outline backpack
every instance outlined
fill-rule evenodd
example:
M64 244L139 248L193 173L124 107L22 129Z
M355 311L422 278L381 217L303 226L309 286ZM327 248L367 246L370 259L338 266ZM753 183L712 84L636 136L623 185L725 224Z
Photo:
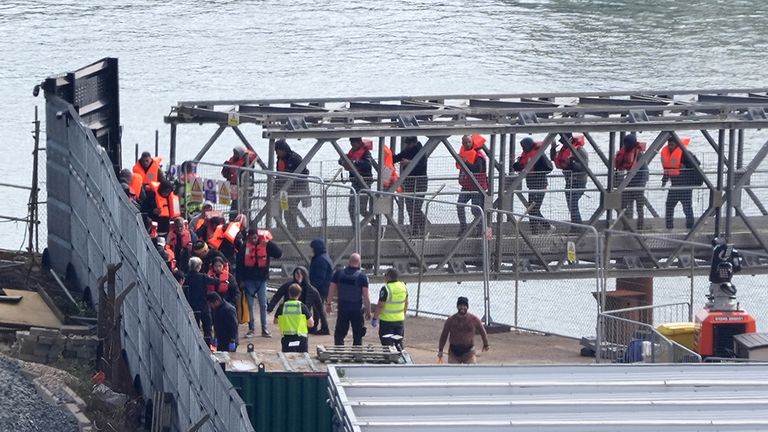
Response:
M688 179L687 180L686 185L693 186L702 186L704 183L704 176L701 170L700 162L696 156L692 153L688 153L690 158L687 158L688 163L686 165Z

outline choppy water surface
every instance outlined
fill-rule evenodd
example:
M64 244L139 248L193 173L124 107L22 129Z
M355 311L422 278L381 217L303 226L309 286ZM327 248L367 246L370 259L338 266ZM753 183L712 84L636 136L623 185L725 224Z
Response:
M253 98L595 90L661 88L765 87L768 2L703 0L684 2L670 0L632 1L627 0L435 1L294 1L192 0L168 2L137 0L125 6L102 0L12 1L0 2L0 122L4 163L0 163L0 182L28 183L31 175L31 123L34 106L44 101L31 95L32 87L50 74L71 70L107 55L120 58L122 122L124 126L124 163L131 163L135 142L149 149L156 128L160 130L161 153L168 143L168 130L161 119L178 100ZM179 158L192 157L212 131L202 128L181 128ZM0 214L23 216L26 210L26 193L0 188L6 198ZM0 247L17 248L22 240L22 227L2 222L0 226ZM217 162L226 158L235 139L232 135L216 145L206 159Z

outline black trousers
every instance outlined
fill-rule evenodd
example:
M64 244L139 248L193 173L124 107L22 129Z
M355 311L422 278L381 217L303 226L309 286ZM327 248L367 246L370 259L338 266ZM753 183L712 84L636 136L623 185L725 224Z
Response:
M358 194L357 196L351 193L350 193L348 205L348 211L350 216L350 220L354 225L355 211L355 199L358 198L360 215L359 216L358 221L364 218L370 213L369 204L369 194L362 191L366 189L370 189L370 184L366 185L361 185L353 180L352 187Z
M571 223L581 224L582 222L579 205L579 201L584 194L584 190L587 181L579 179L573 179L571 175L566 174L565 181L566 192L565 193L567 203L570 215L570 219ZM572 189L581 189L579 190L570 190Z
M405 198L405 207L410 219L412 233L415 235L421 235L424 233L425 221L425 216L422 210L423 200L411 198ZM428 184L428 180L426 176L407 177L403 183L403 189L406 194L418 194L423 196L427 189Z
M353 345L362 345L362 341L364 334L364 318L362 309L357 309L341 308L340 306L338 313L334 335L334 341L335 345L344 345L344 339L348 333L350 324L352 328L353 340Z
M212 335L212 319L210 311L207 307L201 310L193 310L196 322L199 328L202 324L204 339L208 344L210 342Z
M545 192L535 192L531 191L528 195L529 205L530 210L528 211L528 215L543 218L541 211L542 204L545 196ZM551 225L546 221L539 219L530 219L530 224L532 233L535 234L539 233L543 229L549 229Z
M626 210L625 214L628 218L632 218L633 213L632 209L634 201L637 211L637 229L643 229L644 225L644 212L645 202L644 191L640 190L635 190L631 191L626 191L621 194L621 202L622 208Z
M666 228L671 229L673 228L674 216L674 211L677 204L681 202L686 221L686 228L690 229L693 227L694 221L692 205L692 189L671 189L668 193L665 205L665 218Z
M479 191L462 190L458 198L457 202L461 204L465 204L471 201L472 204L478 206L482 206L483 193ZM467 225L466 216L466 207L462 206L457 206L457 214L461 230L465 230ZM482 215L482 210L471 206L471 212L475 219Z
M282 352L308 352L308 338L306 337L295 335L284 335L281 340L282 348ZM295 346L290 346L292 342ZM296 341L299 344L295 344Z
M404 325L403 321L395 322L380 321L379 330L379 336L381 344L387 346L395 346L399 351L403 351L404 341ZM390 337L394 335L399 337Z

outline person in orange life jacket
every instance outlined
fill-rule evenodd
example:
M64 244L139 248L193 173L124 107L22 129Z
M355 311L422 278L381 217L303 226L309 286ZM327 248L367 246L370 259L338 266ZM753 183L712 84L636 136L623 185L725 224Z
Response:
M279 302L289 300L289 287L293 284L298 284L302 289L301 295L298 300L312 309L312 314L316 319L314 325L310 325L309 332L313 334L327 335L330 334L327 318L323 304L323 300L317 289L310 283L308 273L306 268L302 266L297 266L292 273L293 279L280 286L268 304L267 311L271 313ZM319 323L321 327L319 331L316 327Z
M201 207L200 213L192 217L190 221L190 226L192 230L196 232L205 225L207 219L212 212L214 212L214 207L212 201L204 201Z
M207 213L204 223L195 231L199 239L208 242L213 243L214 248L218 250L218 240L213 240L217 234L217 230L221 225L225 223L225 220L219 211L212 211Z
M173 272L176 268L175 254L172 249L167 245L164 237L159 236L155 238L155 245L158 252L161 258L166 264L168 268Z
M668 192L665 204L665 224L667 229L672 229L674 222L674 211L678 202L682 204L687 229L691 229L694 224L692 201L692 187L696 185L695 179L696 173L696 168L699 164L698 159L689 150L685 151L674 138L669 138L666 146L662 149L660 154L663 168L662 187L666 186L667 181L671 183L671 188ZM684 139L683 144L687 144L690 140Z
M487 157L482 149L485 139L479 135L464 135L462 138L462 144L459 155L479 184L482 190L478 190L468 174L463 171L458 161L456 165L459 170L459 183L462 189L457 202L460 204L465 204L471 201L473 205L483 207L484 191L488 189L487 174ZM459 205L457 211L460 228L458 234L460 236L467 230L466 214L466 207ZM481 217L483 213L479 208L471 207L472 214L475 219ZM478 225L475 232L475 236L481 236L482 225Z
M529 190L528 198L529 204L528 215L542 219L530 218L530 225L533 234L539 234L542 230L548 231L552 228L551 224L543 219L543 215L541 212L541 207L545 196L545 192L533 192L547 189L547 174L553 170L552 162L547 157L540 157L536 159L532 168L525 177L526 185ZM533 138L528 137L521 139L520 143L522 150L521 154L513 165L513 169L517 172L522 171L539 150L543 144L534 142Z
M217 250L210 248L206 242L200 240L193 244L193 249L192 251L193 255L201 259L202 261L202 266L201 271L204 273L208 273L212 266L213 262L216 258L220 258L225 260L225 257Z
M163 158L157 157L153 158L149 152L143 152L134 166L132 171L142 177L142 184L147 185L153 182L158 182L163 183L166 179L160 167Z
M212 318L215 335L214 344L218 351L224 351L235 352L239 343L238 330L238 322L236 308L227 301L223 301L220 295L215 292L209 292L206 296L207 302L212 313Z
M571 133L561 134L559 141L562 144L558 150L556 143L550 149L550 156L556 167L562 170L564 177L566 190L565 194L572 223L581 224L582 220L579 207L579 201L585 191L587 175L586 171L588 162L588 154L584 148L585 141L585 137L582 135L574 137ZM566 143L570 143L581 159L580 163Z
M143 198L144 193L142 185L142 181L143 177L139 174L131 172L129 169L124 169L119 172L118 178L122 188L128 197L135 203L140 202Z
M348 165L343 158L339 158L339 164L343 166L350 174L349 176L353 189L358 193L360 216L364 218L369 214L369 195L360 191L366 189L370 189L373 179L373 170L374 162L370 151L372 147L372 142L358 137L349 138L351 148L347 155L352 163L352 167ZM350 221L354 223L355 211L355 194L350 194L348 209L350 217ZM362 182L352 173L357 171L365 182Z
M423 196L428 187L428 179L427 175L428 159L425 154L418 162L409 175L403 182L403 189L406 194L413 195ZM420 236L424 234L426 220L422 209L423 201L419 199L409 198L406 197L404 201L411 225L411 231L413 236ZM410 163L423 148L417 137L413 136L403 138L403 148L401 152L393 156L393 163L400 163L401 171L405 170Z
M297 333L304 330L302 325L292 320L287 320L280 327L282 335L281 342L282 348L282 352L308 352L308 335ZM297 306L294 302L294 307L299 306L298 310L294 309L294 314L297 312L304 316L306 327L309 328L315 325L315 321L308 306L299 300L302 292L301 286L293 282L286 290L287 300L300 301ZM285 309L286 303L285 300L280 306L275 314L274 320L274 324L280 324L280 317L286 312L285 319L291 313L291 309ZM285 334L286 330L292 333Z
M353 336L353 345L361 345L366 332L365 321L371 319L371 306L368 289L368 277L361 268L361 258L359 254L354 253L349 256L348 266L335 272L329 288L329 293L326 303L326 312L331 313L333 300L338 300L338 313L334 335L334 345L343 345L351 323Z
M192 255L192 247L194 243L198 241L197 235L189 229L186 221L181 217L177 217L172 221L171 228L166 239L166 243L175 254L178 268L185 273L188 271L188 263L189 259Z
M309 279L312 286L316 287L322 298L324 303L327 298L329 287L334 271L334 264L327 252L325 242L321 239L315 239L309 244L313 251L313 256L311 260L309 272Z
M270 259L279 259L283 253L281 249L272 239L272 234L267 230L259 230L254 228L247 231L245 244L238 252L236 262L237 279L243 288L247 300L250 319L248 325L249 330L245 337L252 337L255 330L255 324L253 308L255 297L258 296L261 328L262 337L271 337L267 324L267 300L266 283L269 278Z
M158 233L164 236L168 233L171 219L180 216L179 200L175 193L173 193L173 183L167 181L162 183L152 183L147 191L147 196L145 200L145 205L148 210L151 209L149 213L152 220L158 223Z
M242 228L247 221L245 215L239 215L235 212L230 212L230 222L219 224L216 228L213 235L209 238L207 242L222 253L228 261L233 264L236 263L236 252L242 248L243 242Z
M643 154L643 145L638 142L635 134L629 134L624 137L621 147L617 153L615 159L615 168L617 171L614 184L618 186L624 179L627 171L637 169L636 173L626 187L630 190L625 189L622 193L621 200L621 206L625 210L625 214L628 218L632 218L632 208L634 202L637 210L637 229L641 230L644 229L644 210L645 204L644 189L649 177L647 164L638 165Z
M296 233L298 228L298 206L300 202L304 208L311 206L311 198L309 195L309 183L305 180L292 180L291 185L287 188L286 192L288 196L288 209L284 210L283 215L284 220L287 227L291 232ZM275 151L277 158L277 171L282 172L296 174L309 175L309 171L306 167L300 172L295 172L304 159L290 147L284 139L280 139L275 142ZM275 190L277 194L290 179L279 176L275 178Z
M234 306L237 306L240 296L240 292L234 276L230 271L229 266L224 258L219 257L213 260L211 268L207 274L217 279L216 283L208 284L208 292L217 292L227 301Z
M208 292L208 286L219 282L219 279L200 272L202 265L202 260L197 257L191 257L187 264L188 270L183 288L185 295L190 306L193 311L198 327L202 326L202 328L206 344L210 344L212 323L210 311L206 300L206 296Z

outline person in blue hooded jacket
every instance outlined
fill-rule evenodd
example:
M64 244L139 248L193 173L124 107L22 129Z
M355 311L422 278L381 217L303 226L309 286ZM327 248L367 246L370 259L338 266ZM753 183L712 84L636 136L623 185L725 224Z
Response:
M319 292L324 302L327 300L330 283L334 272L334 267L333 262L327 252L325 242L321 239L315 239L310 244L314 254L310 264L309 275L309 281Z

